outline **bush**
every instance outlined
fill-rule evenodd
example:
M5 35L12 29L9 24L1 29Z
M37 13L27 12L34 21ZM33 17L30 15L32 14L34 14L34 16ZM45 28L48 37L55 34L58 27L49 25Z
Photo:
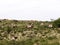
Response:
M60 28L60 18L59 18L53 22L53 26L56 27Z

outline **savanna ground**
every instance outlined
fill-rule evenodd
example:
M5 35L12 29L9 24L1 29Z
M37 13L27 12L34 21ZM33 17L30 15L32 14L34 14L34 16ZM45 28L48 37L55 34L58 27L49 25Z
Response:
M41 21L34 21L30 20L32 21L28 21L24 20L26 21L23 21L19 20L21 21L17 20L11 20L3 19L5 20L0 20L0 45L60 45L60 28L57 28L53 27L52 22L44 21L45 22Z

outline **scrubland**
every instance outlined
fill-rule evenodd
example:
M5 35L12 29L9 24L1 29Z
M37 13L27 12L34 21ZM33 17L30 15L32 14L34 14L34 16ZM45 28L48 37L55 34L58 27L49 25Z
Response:
M48 21L37 21L29 20L31 21L23 20L25 21L19 20L13 20L3 19L5 20L0 20L0 45L60 45L60 28L59 27L57 28L58 27L53 27L53 23Z

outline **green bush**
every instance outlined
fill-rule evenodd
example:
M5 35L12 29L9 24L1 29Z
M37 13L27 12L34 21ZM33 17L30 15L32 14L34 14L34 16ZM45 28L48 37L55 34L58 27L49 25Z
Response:
M60 18L58 19L53 22L53 25L54 27L58 27L59 29L60 25Z

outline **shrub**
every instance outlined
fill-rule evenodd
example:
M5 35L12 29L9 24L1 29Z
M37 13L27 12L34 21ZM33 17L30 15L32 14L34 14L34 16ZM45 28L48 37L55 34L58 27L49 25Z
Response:
M58 19L53 22L53 25L54 27L58 27L59 29L60 25L60 18Z

